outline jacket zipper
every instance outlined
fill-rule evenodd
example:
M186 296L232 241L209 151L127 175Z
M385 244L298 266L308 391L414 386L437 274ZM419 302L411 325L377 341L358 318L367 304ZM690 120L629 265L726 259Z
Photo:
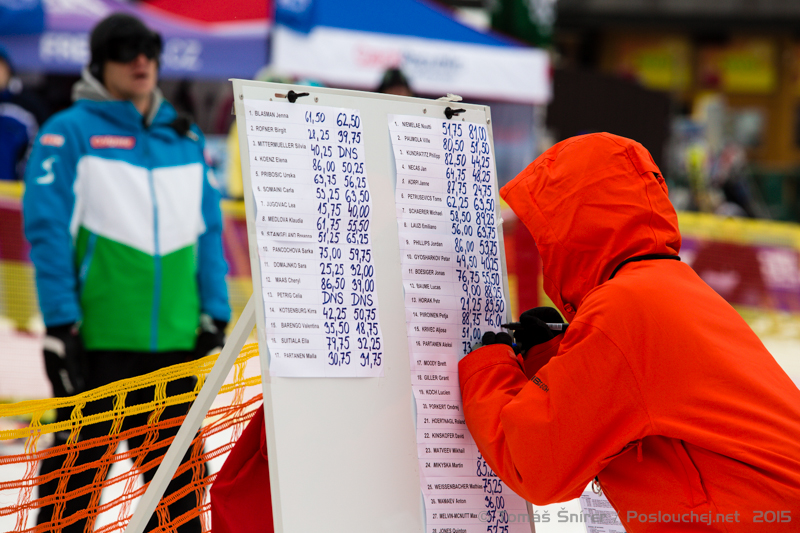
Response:
M96 234L90 232L87 242L86 251L80 265L80 268L78 274L79 290L82 292L88 273L89 268L93 257L97 238Z
M602 487L599 480L599 476L596 476L594 481L592 483L592 489L594 493L595 482L599 488L599 492L595 492L600 496L605 496L605 497L611 505L614 510L617 517L615 522L620 525L624 525L620 517L620 511L614 503L609 494Z
M160 251L158 206L155 188L152 166L150 159L149 148L149 136L146 128L144 133L145 147L144 145L145 158L147 162L148 180L153 208L154 270L153 305L151 315L151 333L150 352L156 352L158 345L158 328L162 278L162 265Z
M591 491L601 497L604 496L608 500L617 514L617 519L622 523L619 517L619 511L611 499L609 494L604 489L599 479L599 475L594 478L591 484ZM635 445L637 449L637 462L643 462L642 439L637 440ZM630 443L621 451L619 455L630 449L631 445Z

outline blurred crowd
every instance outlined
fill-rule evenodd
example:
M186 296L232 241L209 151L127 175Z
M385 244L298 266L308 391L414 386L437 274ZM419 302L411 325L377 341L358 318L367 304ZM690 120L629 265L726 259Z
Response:
M691 115L678 117L673 120L667 165L672 182L670 197L676 209L684 211L697 211L732 217L770 218L770 213L754 184L747 154L747 147L752 145L758 130L746 122L748 117L740 117L730 111L723 96L719 94L711 94L699 99Z
M48 107L36 94L26 90L19 78L15 76L13 61L6 49L0 44L0 180L18 180L22 178L29 151L39 127L50 114Z

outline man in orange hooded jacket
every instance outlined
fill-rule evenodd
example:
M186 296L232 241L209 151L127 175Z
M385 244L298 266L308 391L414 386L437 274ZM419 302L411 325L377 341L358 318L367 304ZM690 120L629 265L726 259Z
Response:
M800 392L740 316L687 265L677 260L681 243L678 222L661 173L644 147L628 139L604 133L569 138L548 150L501 190L501 194L533 235L542 258L545 290L570 324L566 333L529 349L518 361L510 347L499 343L475 350L460 361L459 370L466 422L484 458L499 477L523 498L540 505L577 498L593 479L598 482L629 532L788 532L800 529Z

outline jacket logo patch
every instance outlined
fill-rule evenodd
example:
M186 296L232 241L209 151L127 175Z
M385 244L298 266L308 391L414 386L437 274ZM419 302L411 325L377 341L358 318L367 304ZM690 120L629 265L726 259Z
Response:
M57 159L57 156L52 156L42 161L41 166L45 173L45 174L36 178L36 182L41 185L48 185L54 182L55 176L52 168Z
M43 134L39 139L39 144L46 146L60 147L64 145L65 139L62 135L56 134Z
M129 150L134 148L136 143L135 137L128 136L106 135L96 135L90 137L90 144L92 148L97 149L116 148Z
M537 376L533 376L531 379L532 382L541 389L545 392L549 392L549 387Z

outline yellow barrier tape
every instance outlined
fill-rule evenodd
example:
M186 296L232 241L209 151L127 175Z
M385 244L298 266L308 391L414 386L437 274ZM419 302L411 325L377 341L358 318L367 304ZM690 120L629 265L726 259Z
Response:
M0 181L0 196L4 196L8 198L15 199L21 198L24 190L24 182L4 181Z
M710 214L689 212L679 212L678 217L681 234L686 237L704 238L708 240L746 244L785 246L800 249L800 224L764 220L722 217Z
M0 431L0 440L6 440L26 438L32 435L48 434L71 429L77 425L86 425L118 419L174 405L188 403L194 400L199 392L205 377L212 369L219 355L213 354L201 359L176 365L142 376L118 381L71 397L31 400L10 404L0 405L0 417L32 415L32 422L30 427ZM193 392L168 397L164 394L156 395L160 399L131 406L120 407L127 392L154 386L164 388L167 382L190 376L198 376L198 384ZM242 352L235 362L237 369L233 382L223 385L220 394L259 384L261 380L260 376L244 378L238 369L250 359L259 355L257 344L249 344L243 348ZM85 416L75 413L89 402L114 396L117 400L113 410L89 416ZM76 408L70 421L41 425L40 419L48 410L71 406Z

